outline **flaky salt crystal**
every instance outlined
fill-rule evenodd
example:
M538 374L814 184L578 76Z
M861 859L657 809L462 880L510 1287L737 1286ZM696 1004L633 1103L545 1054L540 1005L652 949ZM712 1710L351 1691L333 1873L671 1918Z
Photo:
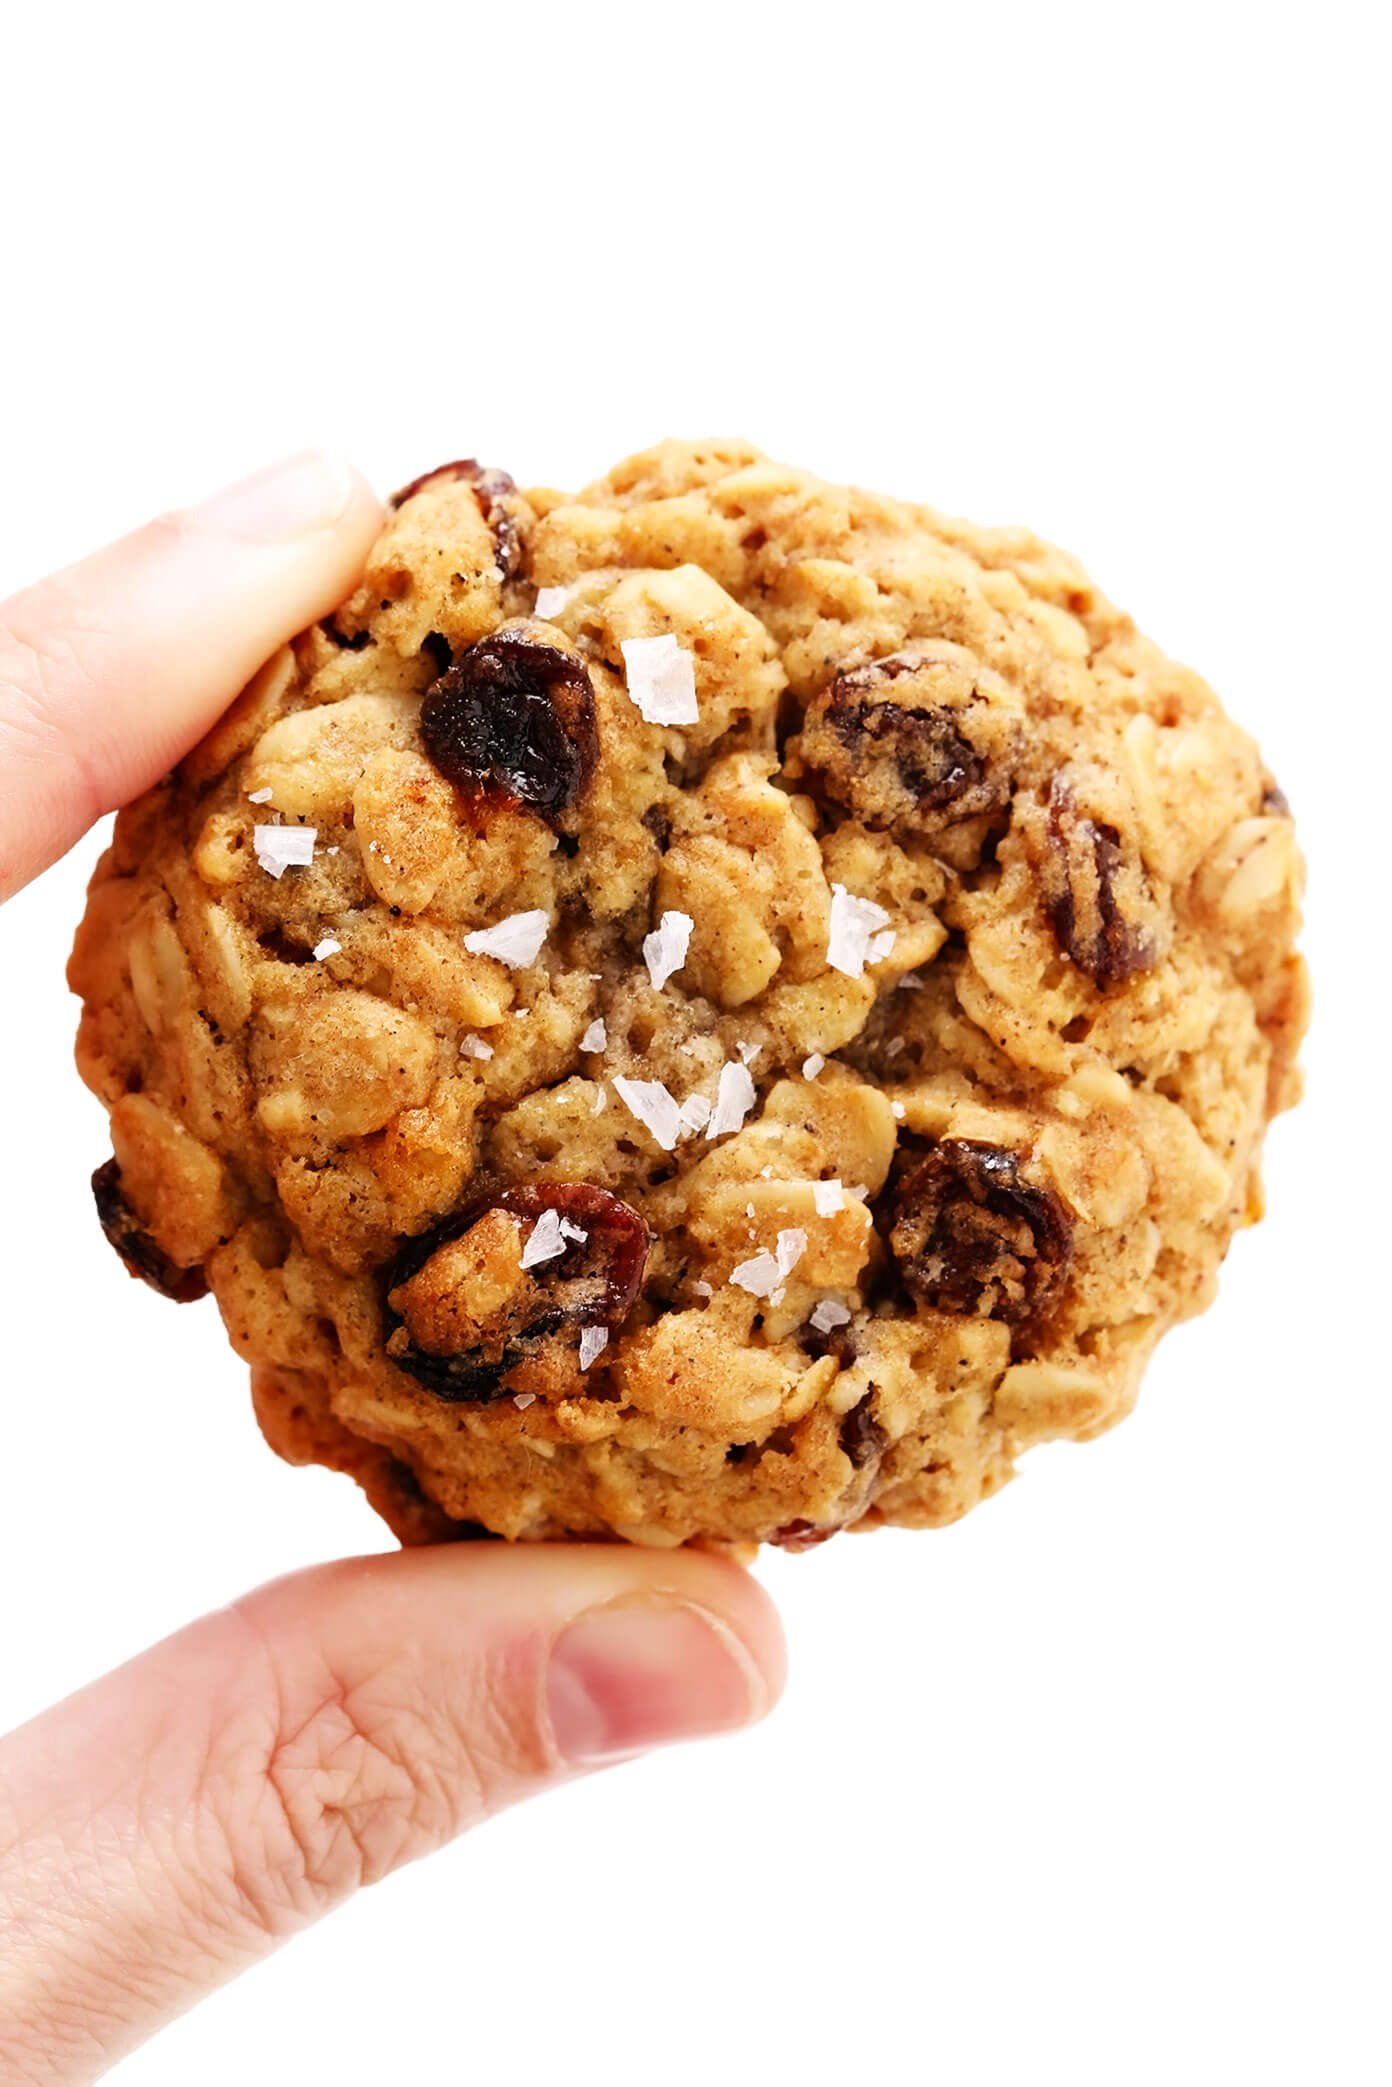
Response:
M812 1053L803 1061L802 1070L803 1077L810 1081L816 1079L826 1062L825 1057L819 1053Z
M837 1214L845 1205L845 1196L842 1184L839 1179L814 1183L813 1191L814 1207L819 1216L829 1216Z
M323 961L341 951L342 946L340 941L331 936L327 936L314 946L312 953L314 960Z
M483 1061L491 1059L494 1054L494 1048L477 1034L471 1032L462 1037L459 1048L462 1055Z
M659 990L685 963L694 922L691 916L679 911L667 911L662 914L658 927L643 938L643 955L654 988Z
M821 1301L810 1315L808 1323L819 1332L827 1333L850 1322L851 1314L845 1305L833 1299L826 1299Z
M891 1110L896 1119L903 1120L906 1115L906 1107L901 1101L895 1100L891 1102Z
M680 1111L674 1098L662 1082L633 1080L618 1076L613 1083L626 1107L649 1131L658 1144L667 1152L674 1149L681 1131Z
M842 885L837 883L833 885L827 952L827 964L851 978L861 978L868 957L874 960L888 951L875 947L884 939L873 932L887 928L891 915L875 902L854 896Z
M579 1048L582 1052L591 1053L603 1051L607 1046L607 1033L606 1024L603 1018L596 1018L588 1027L580 1040Z
M581 1329L579 1344L579 1362L582 1369L587 1370L609 1342L609 1330L602 1326L586 1326Z
M520 1259L521 1268L526 1269L565 1254L567 1242L562 1233L562 1222L556 1209L548 1208L541 1213L523 1247Z
M910 971L902 974L896 982L897 990L913 990L921 988L923 983L922 977L915 971Z
M524 1411L536 1400L537 1395L531 1391L514 1394L512 1402L517 1409Z
M714 1293L712 1285L706 1281L699 1279L692 1282L692 1293L701 1298L708 1300L713 1297Z
M679 1114L683 1135L690 1135L698 1132L706 1126L711 1117L712 1106L708 1099L698 1092L690 1095L681 1103Z
M535 909L508 916L490 928L476 930L464 936L464 947L472 953L491 956L512 968L522 968L534 962L547 936L550 923L545 910Z
M745 1066L752 1066L760 1054L762 1046L756 1043L738 1042L736 1047L739 1058Z
M597 1117L607 1107L607 1092L602 1086L597 1091L590 1112L592 1116Z
M271 786L266 786L256 791L247 793L248 802L259 805L268 803L272 800L273 792Z
M628 693L646 722L662 726L677 726L699 722L693 657L669 634L623 641L621 647L625 665Z
M576 1243L585 1243L588 1239L589 1235L587 1230L574 1225L570 1220L562 1217L560 1221L560 1231L563 1238L568 1241Z
M260 866L278 881L287 868L309 866L313 860L317 829L309 826L264 824L253 828L253 845Z
M896 932L892 929L887 929L872 936L868 948L868 958L871 963L877 963L887 958L892 952L897 940Z
M764 1250L739 1264L732 1271L728 1281L753 1296L767 1298L779 1287L784 1272L773 1255Z
M570 589L564 586L538 588L534 609L535 616L541 620L549 620L563 609L569 597Z
M740 1129L749 1111L754 1105L756 1094L753 1080L746 1066L728 1062L722 1068L719 1078L716 1101L706 1132L707 1140Z
M778 1231L776 1242L775 1255L780 1273L784 1277L789 1275L806 1250L808 1239L806 1231L800 1228L792 1228Z

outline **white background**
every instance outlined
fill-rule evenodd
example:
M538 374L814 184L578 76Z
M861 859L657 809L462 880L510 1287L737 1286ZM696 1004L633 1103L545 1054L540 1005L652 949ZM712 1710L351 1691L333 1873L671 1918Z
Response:
M160 2038L121 2073L134 2087L250 2080L822 2083L863 2076L950 2083L1371 2082L1388 2078L1386 1586L1388 1198L1386 1042L1373 1017L1387 974L1388 482L1384 111L1372 5L729 8L512 10L30 8L5 36L0 589L307 439L348 446L383 486L470 451L528 480L578 484L662 433L743 432L798 463L1059 538L1262 738L1313 858L1308 943L1320 995L1306 1102L1271 1138L1268 1224L1237 1241L1216 1311L1168 1340L1134 1419L1099 1445L1038 1452L1006 1495L948 1534L875 1536L759 1567L787 1609L794 1673L784 1709L755 1737L661 1757L551 1798L377 1890ZM62 966L94 840L1 918L1 1725L264 1575L385 1540L345 1480L281 1468L262 1447L211 1306L181 1313L127 1280L95 1228L85 1178L106 1151L101 1113L75 1080Z

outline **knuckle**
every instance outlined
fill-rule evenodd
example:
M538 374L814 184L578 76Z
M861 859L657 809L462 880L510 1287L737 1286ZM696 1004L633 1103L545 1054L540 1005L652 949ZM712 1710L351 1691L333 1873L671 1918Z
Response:
M257 1711L211 1743L201 1782L200 1832L215 1837L216 1851L203 1850L194 1871L215 1880L206 1918L221 1925L230 1920L278 1938L313 1919L348 1895L441 1845L492 1810L493 1793L515 1774L519 1750L529 1745L494 1689L463 1718L400 1664L349 1676L324 1666L312 1682L282 1674L255 1621L242 1610L241 1620L257 1639L267 1665Z

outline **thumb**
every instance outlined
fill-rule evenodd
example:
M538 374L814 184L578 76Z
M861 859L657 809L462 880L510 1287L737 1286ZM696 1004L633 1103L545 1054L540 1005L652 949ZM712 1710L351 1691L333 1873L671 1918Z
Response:
M351 466L312 451L276 465L194 507L165 517L0 605L0 900L9 895L70 846L94 819L155 782L209 726L276 646L332 607L351 589L382 518L375 497Z
M161 2024L346 1897L509 1804L590 1767L669 1741L736 1727L762 1714L782 1685L781 1636L765 1595L736 1565L701 1553L476 1544L349 1561L279 1581L174 1637L0 1742L0 2077L63 2083L92 2079Z

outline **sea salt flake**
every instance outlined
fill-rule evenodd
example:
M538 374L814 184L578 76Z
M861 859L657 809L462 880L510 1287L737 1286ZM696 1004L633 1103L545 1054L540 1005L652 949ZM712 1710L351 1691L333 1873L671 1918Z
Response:
M342 947L341 942L332 936L327 936L314 946L312 953L314 959L322 961L335 954L339 953Z
M628 693L646 722L661 726L687 725L699 722L693 657L669 634L623 641L621 647L625 665Z
M923 984L922 976L914 971L909 971L901 975L896 984L898 990L913 990L921 988Z
M813 1191L814 1208L819 1216L830 1216L836 1214L845 1207L845 1192L839 1178L828 1181L820 1181L814 1184Z
M760 1178L765 1180L773 1178L773 1169L772 1165L766 1165L760 1169Z
M553 617L563 609L569 597L571 590L565 586L555 586L538 588L534 609L535 616L541 620L547 620Z
M287 868L309 866L313 860L317 829L309 826L264 824L253 828L253 845L260 866L278 881Z
M699 1093L692 1093L681 1103L679 1114L683 1135L691 1135L703 1129L710 1120L712 1106L709 1100Z
M750 1201L745 1204L745 1215L752 1220L756 1214L756 1208L754 1202Z
M738 1131L755 1102L756 1094L753 1080L746 1066L728 1062L721 1068L715 1105L706 1132L708 1140L729 1132Z
M601 1086L597 1091L590 1113L596 1118L607 1107L607 1091Z
M775 1257L765 1250L736 1266L729 1277L730 1283L757 1297L768 1298L780 1285L784 1273Z
M680 911L667 911L662 914L658 927L644 938L643 954L654 989L660 990L671 976L680 970L685 962L694 925L692 917Z
M560 1231L563 1238L568 1241L576 1243L584 1243L588 1240L589 1234L587 1230L576 1226L569 1220L563 1217L560 1221Z
M537 1395L531 1391L514 1394L512 1402L517 1409L524 1411L536 1400Z
M476 1033L470 1032L462 1038L459 1047L461 1055L484 1061L491 1059L494 1054L494 1048Z
M273 795L272 786L266 786L256 791L247 793L248 802L259 805L269 803Z
M739 1042L736 1047L739 1058L745 1066L752 1066L760 1054L763 1047L758 1043Z
M891 1102L891 1110L896 1119L903 1120L906 1115L906 1107L901 1101L895 1100Z
M520 1259L521 1268L527 1269L565 1254L567 1243L562 1231L562 1222L556 1210L548 1208L541 1213L523 1247Z
M586 1326L581 1329L579 1344L579 1362L582 1369L587 1370L610 1341L608 1328L601 1326Z
M887 958L892 952L897 939L896 932L892 929L887 929L871 937L868 950L869 962L877 963Z
M827 1333L850 1322L851 1314L845 1305L833 1299L826 1299L821 1301L810 1315L808 1323L819 1332Z
M906 1039L902 1036L898 1035L891 1038L885 1046L885 1056L887 1060L892 1060L899 1056L906 1047Z
M588 1027L580 1041L579 1048L582 1052L591 1053L603 1051L607 1046L607 1030L604 1018L596 1018Z
M778 1231L776 1242L775 1255L780 1273L784 1277L789 1275L807 1249L808 1235L803 1228L791 1228Z
M692 1292L697 1296L708 1300L714 1296L713 1286L707 1281L698 1279L692 1282Z
M508 916L490 928L476 930L464 936L464 947L472 953L491 956L512 968L522 968L534 962L548 934L550 922L545 910L535 909Z
M613 1084L621 1099L632 1115L646 1127L659 1145L668 1152L674 1149L681 1131L680 1110L674 1098L662 1082L633 1080L618 1075Z
M884 939L873 931L886 929L891 915L875 902L852 895L844 885L837 883L833 885L827 952L828 964L849 977L861 978L867 959L876 960L888 951L876 948Z
M811 1081L816 1079L826 1062L825 1057L819 1053L812 1053L804 1061L802 1067L802 1074L805 1079Z
M855 1184L850 1187L847 1192L851 1197L863 1202L868 1200L870 1192L868 1184Z

